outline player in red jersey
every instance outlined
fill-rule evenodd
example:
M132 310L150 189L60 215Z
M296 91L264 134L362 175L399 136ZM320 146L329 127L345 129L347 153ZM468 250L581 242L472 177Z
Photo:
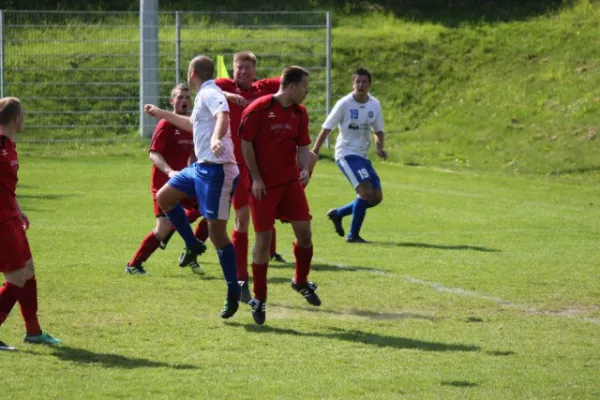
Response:
M236 258L238 279L242 290L242 296L241 301L246 303L251 300L250 292L248 286L248 229L250 217L249 202L249 192L248 181L241 178L245 176L246 167L241 148L241 140L237 134L241 120L242 114L246 106L259 97L270 94L275 94L280 88L280 77L256 80L256 57L251 51L243 51L234 54L233 63L233 79L225 78L216 79L215 82L226 94L230 110L230 127L234 144L234 152L240 173L240 179L235 191L232 202L235 213L235 221L232 239L236 253ZM283 257L276 252L276 243L275 228L273 234L270 251L271 260L285 263Z
M26 343L59 345L61 341L43 332L40 327L37 315L38 304L37 287L33 260L25 231L29 228L29 220L18 204L16 198L17 173L19 165L15 142L16 134L23 129L24 117L24 112L19 99L12 97L0 98L0 272L4 274L5 282L0 288L0 326L6 320L14 305L19 302L21 313L25 322L26 332L24 339ZM1 341L0 341L0 350L15 350Z
M172 225L156 201L156 195L158 191L171 177L184 168L194 160L193 133L179 129L165 119L161 119L157 125L153 134L149 151L149 157L153 164L151 175L151 189L156 219L156 225L153 231L147 234L125 269L127 273L140 275L147 274L142 264L160 247L164 249L174 230ZM189 88L183 84L179 84L172 89L170 102L176 114L189 115L191 100ZM191 223L201 216L196 207L196 199L187 199L181 202ZM206 222L203 218L196 228L195 235L198 239L204 242L208 237L208 230ZM191 271L200 274L204 272L199 265Z
M266 319L267 273L269 258L269 248L275 217L290 221L296 238L293 247L295 259L295 272L291 284L292 288L303 295L310 304L318 306L322 303L315 291L316 285L308 280L313 253L312 239L310 223L311 218L306 196L303 187L310 179L308 146L311 142L308 131L309 118L306 109L301 104L308 92L308 70L293 65L282 72L280 90L274 95L267 95L256 100L244 110L239 131L242 141L242 149L247 168L247 178L251 184L250 208L256 237L256 241L253 251L253 262L252 266L255 298L249 303L252 307L252 315L257 324L262 325Z

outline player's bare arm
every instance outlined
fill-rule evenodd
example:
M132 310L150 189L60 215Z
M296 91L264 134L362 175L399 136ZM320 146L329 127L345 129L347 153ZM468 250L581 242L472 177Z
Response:
M144 107L144 111L148 116L156 118L161 118L166 120L182 130L191 131L193 130L193 127L191 119L189 116L176 114L172 112L162 109L154 105L150 104L146 104Z
M218 157L223 153L224 147L221 140L227 133L229 129L229 112L223 112L216 113L216 119L215 128L212 135L211 140L211 151Z
M309 151L308 146L298 146L298 162L300 169L300 181L303 186L307 185L310 179L309 164Z
M165 173L169 178L177 174L177 171L170 167L170 166L159 152L155 151L149 151L149 157L150 159L158 169Z
M262 196L266 194L266 188L259 171L256 160L256 156L253 143L242 139L241 143L242 151L246 164L253 181L252 184L252 192L255 197L259 200L261 200Z
M331 130L329 129L322 129L314 143L312 151L316 154L318 155L321 147L331 132Z
M376 146L376 154L380 157L385 160L389 157L386 150L384 150L384 133L383 131L379 131L374 133L375 140Z
M227 100L228 101L242 106L245 107L250 104L250 101L245 99L243 96L233 93L227 92L223 92Z

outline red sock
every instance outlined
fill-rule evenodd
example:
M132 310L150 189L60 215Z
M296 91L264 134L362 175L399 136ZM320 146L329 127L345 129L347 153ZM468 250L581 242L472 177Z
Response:
M160 246L160 242L155 236L154 232L150 232L143 240L140 246L135 254L129 263L129 267L139 266L148 259L153 252Z
M252 263L253 281L255 298L262 301L266 300L267 296L267 278L268 264L258 264Z
M195 230L194 234L196 238L203 242L207 240L209 235L208 230L208 225L207 220L203 218L198 224L195 229Z
M295 268L294 281L298 284L302 285L308 283L308 276L310 271L311 263L313 255L313 247L305 248L299 247L295 241L293 245L293 251L295 258Z
M273 228L272 233L272 237L270 245L270 257L274 257L273 256L276 252L276 230L277 229Z
M236 259L237 277L238 281L248 281L248 267L247 269L248 261L248 232L240 232L234 229L232 235L232 242L234 247Z
M200 212L195 208L191 208L193 209L186 209L186 215L188 219L189 222L192 223L197 220L200 216Z
M43 332L40 327L37 315L38 306L37 287L36 277L33 277L27 280L19 295L18 300L23 318L25 323L27 335L39 335Z
M4 282L3 286L0 286L0 325L5 321L12 309L15 304L22 289L12 283Z

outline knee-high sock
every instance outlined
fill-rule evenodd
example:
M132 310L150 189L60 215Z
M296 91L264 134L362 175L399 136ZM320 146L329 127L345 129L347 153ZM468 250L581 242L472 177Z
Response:
M364 220L366 215L366 211L369 206L368 200L359 199L361 198L356 198L354 202L353 212L353 216L351 224L350 231L348 235L350 237L354 237L358 236Z
M237 271L237 279L240 281L248 281L248 232L240 232L234 229L232 235L232 241L235 251Z
M308 283L308 276L310 271L311 263L313 255L313 248L312 246L308 248L299 247L295 241L293 247L293 251L295 258L295 266L294 281L298 284L302 285Z
M209 235L208 230L208 225L207 220L203 218L198 224L195 229L194 234L199 241L206 242L207 240Z
M253 281L255 298L262 301L266 300L267 296L267 278L268 264L258 264L252 263Z
M144 238L140 245L138 249L129 263L129 266L133 267L135 266L139 266L149 258L153 253L156 249L160 247L160 241L156 237L153 231Z
M40 327L37 315L38 307L37 282L35 276L27 280L19 295L18 300L23 318L25 323L26 331L28 335L39 335L43 332Z
M197 246L198 240L194 235L189 222L184 208L179 204L170 211L165 213L177 231L183 239L185 243L187 248L193 248Z
M354 205L354 201L352 201L344 206L337 208L337 213L340 217L344 217L349 215L352 214Z
M240 289L238 282L236 267L235 252L233 245L230 243L225 246L217 250L219 260L228 289L228 294L235 294L239 293Z
M0 288L0 326L5 321L17 301L19 295L22 290L23 289L13 284L8 282L4 282L4 284Z

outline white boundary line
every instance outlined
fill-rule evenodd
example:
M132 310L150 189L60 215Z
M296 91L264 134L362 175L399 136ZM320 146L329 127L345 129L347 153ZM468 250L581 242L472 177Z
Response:
M427 281L408 276L403 276L404 280L408 283L431 287L436 291L443 293L450 293L490 301L506 307L534 314L575 319L582 321L600 325L600 319L590 318L538 310L536 307L515 303L496 297L460 288L447 287L440 283ZM314 261L336 267L342 270L370 272L369 273L391 277L397 277L399 276L380 270L354 267L344 264L339 264L320 258L313 258Z

